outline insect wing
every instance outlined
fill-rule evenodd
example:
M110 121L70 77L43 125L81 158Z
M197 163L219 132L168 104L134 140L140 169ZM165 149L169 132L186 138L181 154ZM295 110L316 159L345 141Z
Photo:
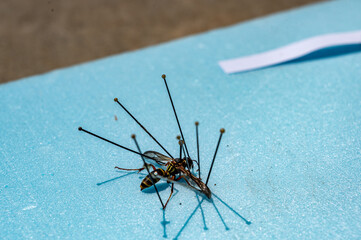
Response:
M177 167L178 171L182 172L182 174L186 176L189 179L187 180L191 180L192 184L194 184L193 183L199 187L199 191L203 193L210 199L212 194L210 190L206 184L202 182L202 180L201 179L196 177L188 170L182 167Z
M203 193L210 199L212 195L212 194L210 190L206 184L204 183L198 178L191 174L191 175L188 176L197 184L201 191Z
M186 188L188 188L192 190L199 191L197 192L202 192L201 190L196 188L195 186L189 185L188 184L173 180L167 177L159 176L159 175L156 177L162 180L169 182L167 183L172 183L180 185Z
M160 153L153 151L145 151L144 154L148 160L151 160L156 162L157 164L165 166L169 161L170 163L173 159L166 156Z

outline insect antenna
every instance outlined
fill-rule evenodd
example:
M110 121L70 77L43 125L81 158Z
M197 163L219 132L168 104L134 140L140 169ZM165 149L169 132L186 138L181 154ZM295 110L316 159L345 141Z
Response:
M173 156L158 142L155 138L134 116L119 102L118 98L114 98L114 101L118 103L132 119L135 120L136 123L151 137L163 150L167 153L169 157L173 158Z
M141 153L140 153L128 148L114 142L102 137L91 132L86 130L81 127L79 127L78 130L81 131L105 141L119 147L136 154L141 156L144 157L155 160L155 161L158 160L152 157L148 156L147 156Z
M145 161L144 157L141 154L141 157L143 161L145 167L149 175L148 175L150 178L152 182L157 194L160 201L163 209L165 208L165 207L160 196L157 188L155 184L155 182L151 174L150 173L148 166ZM134 134L132 134L131 137L134 141L139 152L140 154L141 152L141 150L138 143L136 139L136 135Z
M184 144L187 154L188 158L189 157L189 153L187 147L184 136L182 132L181 128L176 112L172 99L168 86L166 80L166 76L167 75L163 74L162 77L164 81L170 100L175 116L177 122L182 138L183 142L184 140ZM187 164L188 168L189 168L188 162Z
M197 155L198 171L198 175L200 179L201 177L200 162L199 144L198 131L199 122L197 121L195 122L196 130L196 134L197 150Z
M222 136L225 131L224 127L223 129L222 127L220 130L220 135L217 145L214 155L211 165L208 175L207 179L205 184L207 185L209 179L213 166L215 160L219 145L220 145L221 140Z

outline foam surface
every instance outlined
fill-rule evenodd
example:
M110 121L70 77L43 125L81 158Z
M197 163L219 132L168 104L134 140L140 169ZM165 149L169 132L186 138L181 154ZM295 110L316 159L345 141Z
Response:
M0 239L47 238L78 239L160 239L164 237L187 239L241 239L298 238L329 239L342 238L355 239L361 236L360 160L361 134L361 53L356 51L350 54L292 63L248 73L225 75L219 67L217 61L264 51L315 35L361 29L361 1L334 1L298 9L145 49L115 56L29 78L0 86L0 187ZM126 114L112 99L116 96L173 155L178 154L177 127L161 76L162 72L167 74L168 82L191 155L196 156L194 120L199 120L202 175L208 172L221 126L226 129L209 184L214 194L213 201L203 200L191 190L178 186L165 212L161 210L156 194L152 191L140 192L138 187L144 175L115 171L114 166L129 168L141 167L142 163L139 157L78 131L79 126L131 148L136 149L129 135L135 132L142 150L162 151ZM166 183L159 183L160 195L166 200L170 190ZM96 184L114 178L118 178L101 185Z

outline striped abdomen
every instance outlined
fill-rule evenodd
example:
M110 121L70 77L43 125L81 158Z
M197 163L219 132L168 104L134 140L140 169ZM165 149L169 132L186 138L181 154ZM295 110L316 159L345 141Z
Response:
M156 183L161 179L157 176L166 177L169 175L165 170L164 172L164 170L159 168L155 170L150 173L154 181L154 183ZM148 188L153 185L153 184L149 175L147 175L142 181L140 186L141 190Z

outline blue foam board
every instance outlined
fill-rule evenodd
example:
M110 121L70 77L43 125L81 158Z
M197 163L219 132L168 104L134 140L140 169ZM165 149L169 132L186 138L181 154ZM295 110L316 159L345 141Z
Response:
M267 239L271 238L306 239L360 239L361 235L361 147L361 51L280 65L246 73L225 75L216 63L220 60L261 52L315 35L361 29L361 1L332 1L293 10L143 49L118 55L24 79L0 86L0 239L163 239ZM167 209L163 212L154 190L141 192L139 186L145 174L115 171L113 167L136 168L143 166L138 156L76 130L79 126L136 150L130 135L135 132L142 150L162 151L112 99L116 96L172 154L177 155L179 150L175 136L179 133L161 76L167 74L168 83L191 156L196 157L196 146L194 121L199 121L201 167L203 177L208 173L221 126L226 128L209 183L214 196L209 200L178 184ZM167 198L170 191L168 183L160 182L158 188L163 199Z

